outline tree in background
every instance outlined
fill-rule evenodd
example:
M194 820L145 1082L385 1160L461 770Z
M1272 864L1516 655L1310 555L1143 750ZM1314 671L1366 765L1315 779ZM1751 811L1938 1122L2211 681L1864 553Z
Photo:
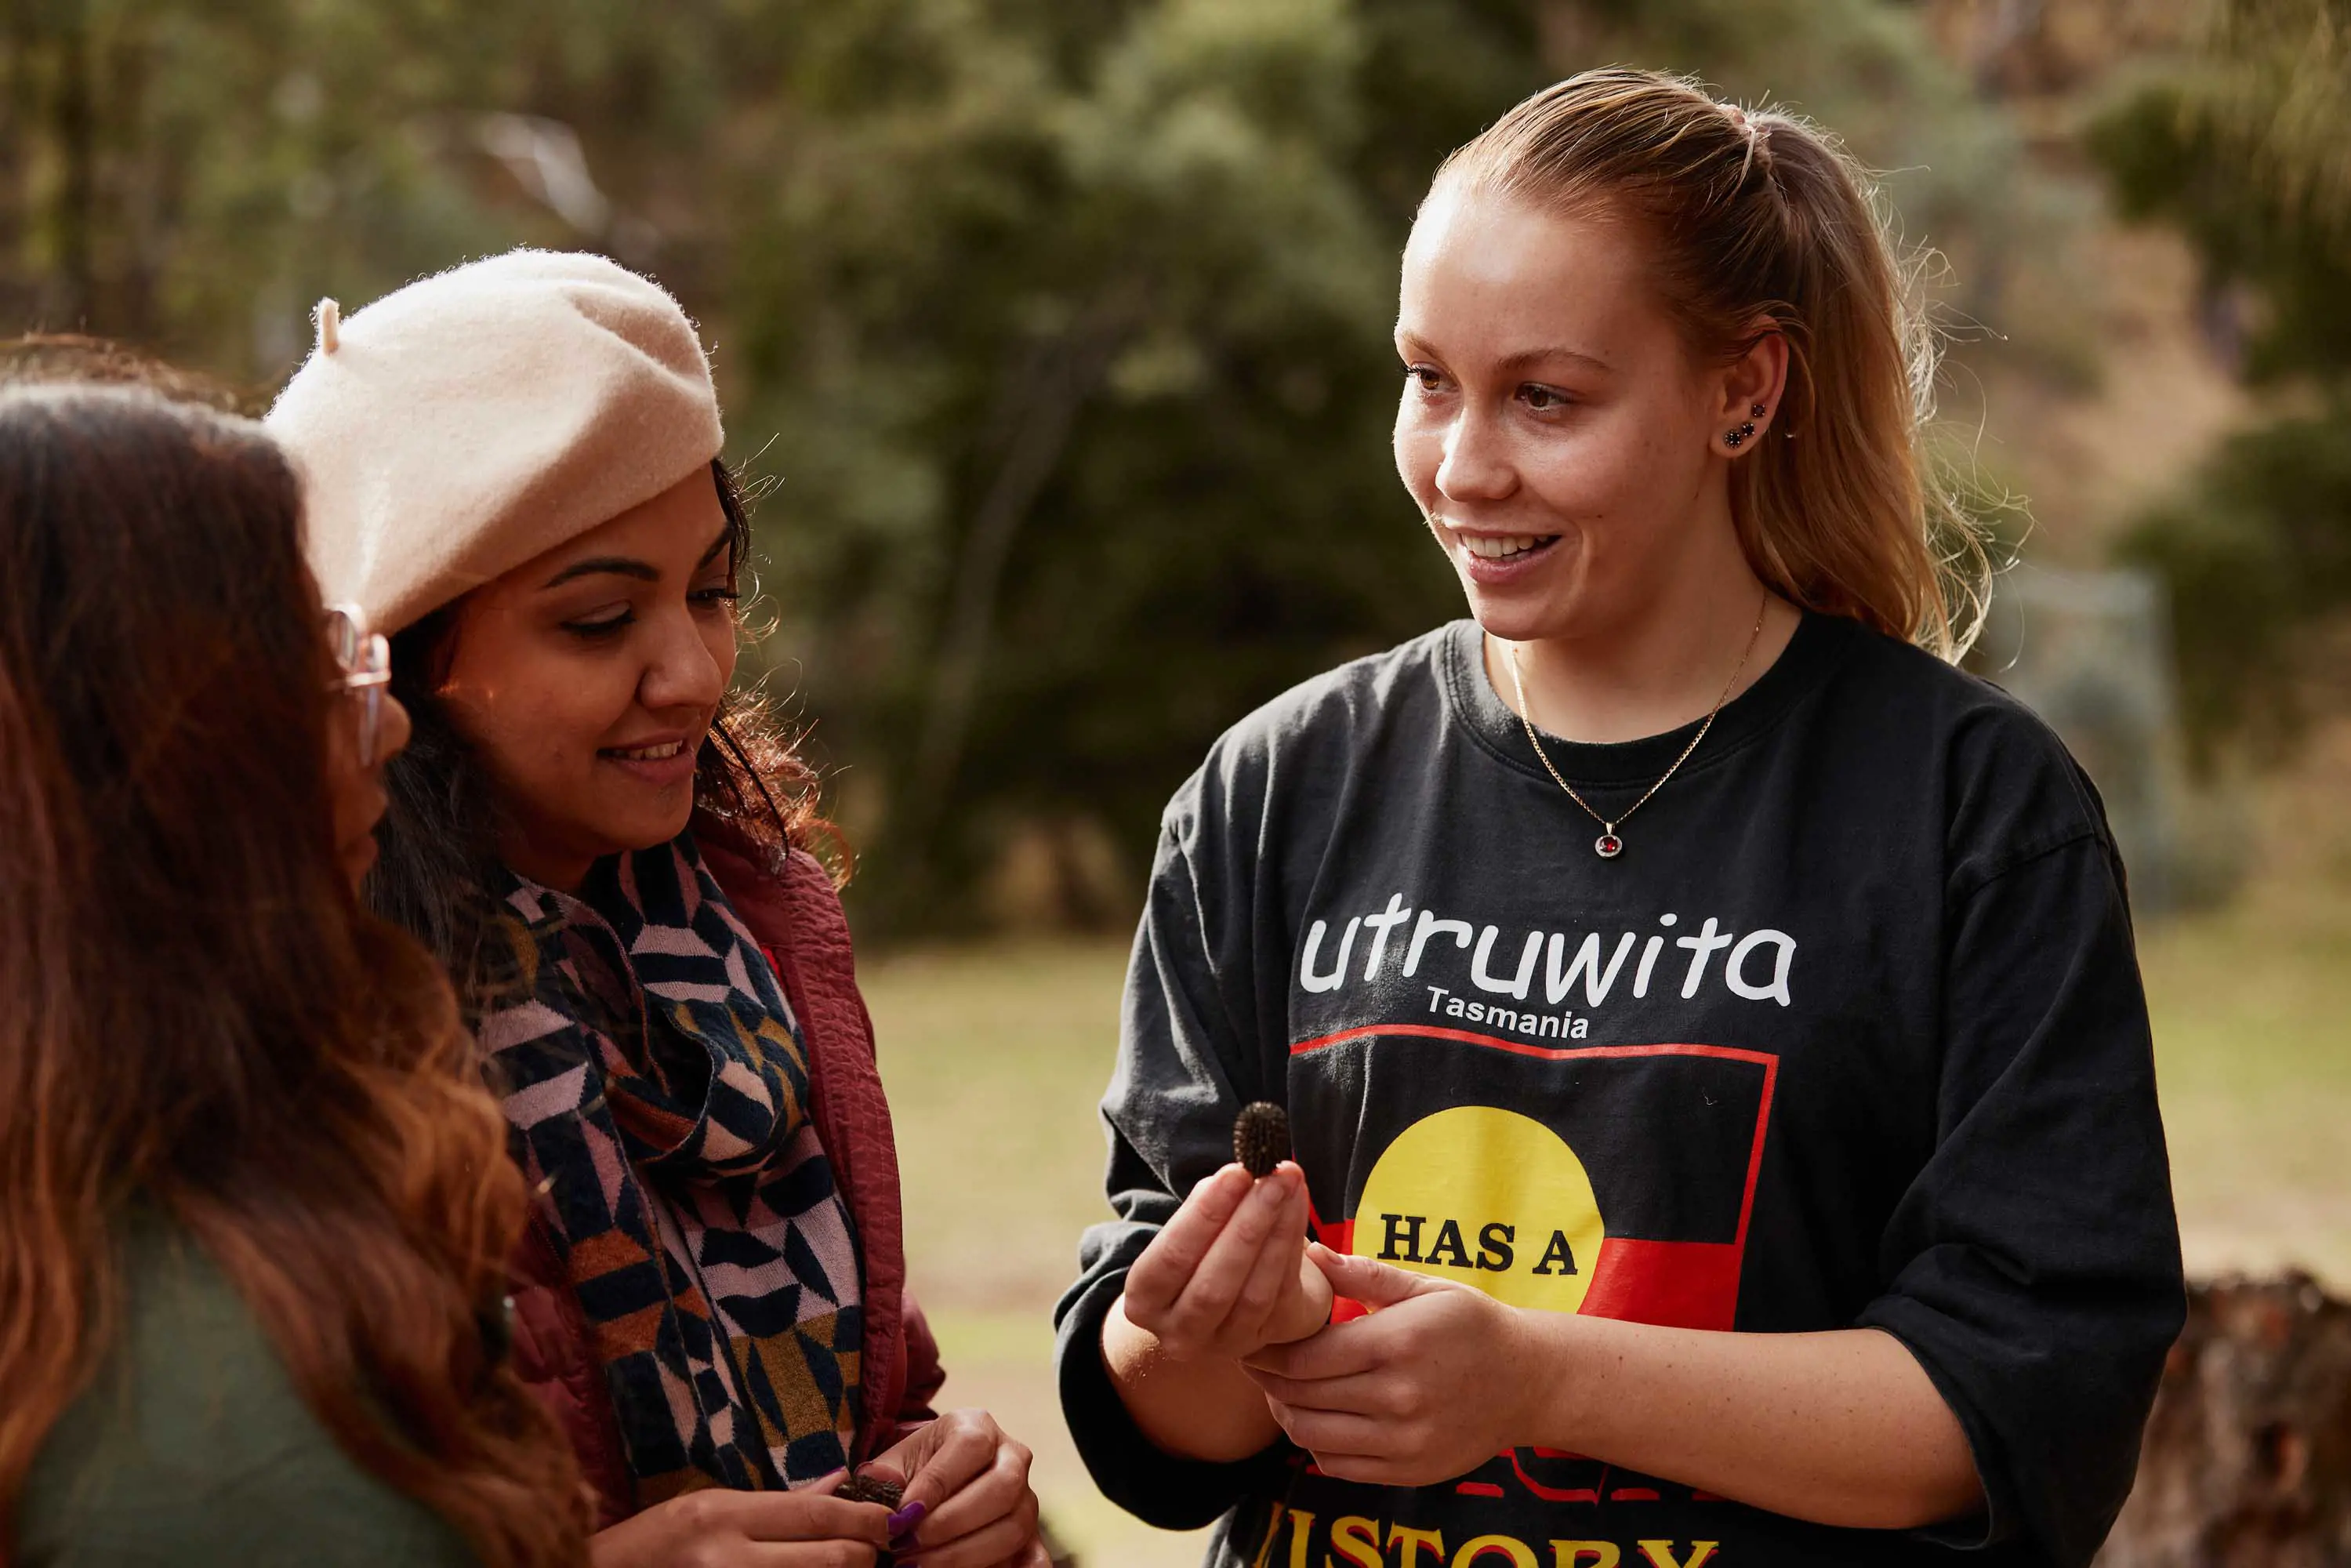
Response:
M2290 411L2225 443L2189 492L2145 518L2124 541L2124 553L2159 570L2172 589L2185 706L2202 759L2232 739L2272 752L2293 738L2305 717L2318 656L2338 633L2351 597L2351 0L2222 0L2202 57L2165 79L2142 87L2102 118L2091 140L2127 215L2175 224L2201 256L2211 330L2234 351L2252 383L2278 390Z
M1393 481L1385 446L1396 379L1386 341L1403 217L1437 156L1541 78L1524 7L1299 0L1165 0L1160 4L969 15L921 37L925 62L833 107L821 154L793 157L801 180L770 197L774 238L745 256L795 256L792 277L742 277L737 296L758 427L779 433L761 465L783 479L764 510L793 673L844 772L841 797L872 850L861 894L868 917L938 918L1024 841L1045 861L1040 895L1069 915L1119 920L1162 800L1221 727L1298 677L1442 620L1452 589Z
M450 154L473 131L465 107L496 101L504 85L465 42L452 6L350 0L27 0L8 7L0 58L0 302L17 329L93 331L125 339L263 392L308 345L304 318L313 295L339 287L359 298L528 233L473 198L476 170Z
M854 896L866 925L943 926L980 918L1007 863L1027 858L1038 901L1069 917L1123 920L1164 799L1221 728L1294 681L1457 614L1455 586L1392 476L1387 439L1399 373L1387 345L1397 251L1435 162L1526 92L1573 69L1617 60L1697 69L1741 96L1773 95L1839 129L1889 178L1907 233L1953 257L1952 319L2017 326L2003 281L2047 230L2007 125L1928 47L1912 7L1885 0L686 0L655 8L630 0L26 0L0 38L0 300L21 323L123 335L266 393L306 349L310 300L365 301L407 277L517 242L601 249L661 277L699 319L713 347L737 459L772 484L758 512L771 685L800 705L864 862Z

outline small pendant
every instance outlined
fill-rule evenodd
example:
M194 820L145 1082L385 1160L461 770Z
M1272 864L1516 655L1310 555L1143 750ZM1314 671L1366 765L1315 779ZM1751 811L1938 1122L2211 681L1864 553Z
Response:
M1595 840L1593 847L1597 854L1603 859L1613 859L1620 854L1624 847L1623 840L1612 831L1605 831Z

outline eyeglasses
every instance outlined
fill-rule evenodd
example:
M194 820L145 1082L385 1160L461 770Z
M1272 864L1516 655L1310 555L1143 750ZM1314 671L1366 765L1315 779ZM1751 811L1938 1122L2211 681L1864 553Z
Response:
M373 766L381 737L385 692L392 680L389 643L382 633L365 632L361 610L353 604L329 607L325 619L329 647L342 675L329 685L331 692L350 694L357 699L360 715L357 758L362 767Z

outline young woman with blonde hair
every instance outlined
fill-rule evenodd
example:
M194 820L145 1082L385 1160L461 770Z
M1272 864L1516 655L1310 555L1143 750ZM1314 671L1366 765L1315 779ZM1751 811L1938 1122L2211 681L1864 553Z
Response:
M1167 809L1109 1099L1113 1208L1060 1314L1061 1394L1080 1446L1110 1494L1155 1523L1219 1526L1212 1563L1546 1568L1938 1562L1967 1547L2001 1563L2087 1563L2129 1486L2138 1432L2184 1305L2177 1238L2122 871L2094 789L2054 737L2014 701L1956 669L1983 588L1918 445L1932 352L1861 171L1823 131L1646 72L1600 71L1532 97L1445 163L1403 259L1398 472L1462 580L1473 617L1306 684L1231 730ZM1259 1181L1228 1161L1235 1112L1258 1099L1286 1104L1296 1158Z

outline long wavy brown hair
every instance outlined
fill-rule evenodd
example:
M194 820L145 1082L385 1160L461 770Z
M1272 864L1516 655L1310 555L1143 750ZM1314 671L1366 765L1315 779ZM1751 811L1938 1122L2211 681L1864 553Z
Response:
M1915 293L1916 267L1896 246L1876 185L1831 134L1789 113L1722 102L1689 78L1615 68L1587 72L1532 95L1447 159L1432 186L1493 190L1571 216L1599 211L1636 220L1651 246L1651 277L1694 352L1728 364L1771 333L1784 337L1792 355L1786 392L1774 428L1732 467L1730 503L1740 542L1756 575L1792 603L1855 620L1957 660L1981 630L1991 568L1979 531L1928 460L1920 438L1933 417L1938 340Z
M500 1304L528 1198L443 978L413 939L360 910L336 856L328 768L332 669L300 544L298 482L257 424L132 389L36 385L0 392L0 1558L28 1469L56 1421L88 1382L120 1323L118 1238L133 1206L151 1205L192 1233L256 1314L311 1410L358 1464L452 1522L487 1565L573 1564L584 1559L585 1495L568 1444L501 1356Z

